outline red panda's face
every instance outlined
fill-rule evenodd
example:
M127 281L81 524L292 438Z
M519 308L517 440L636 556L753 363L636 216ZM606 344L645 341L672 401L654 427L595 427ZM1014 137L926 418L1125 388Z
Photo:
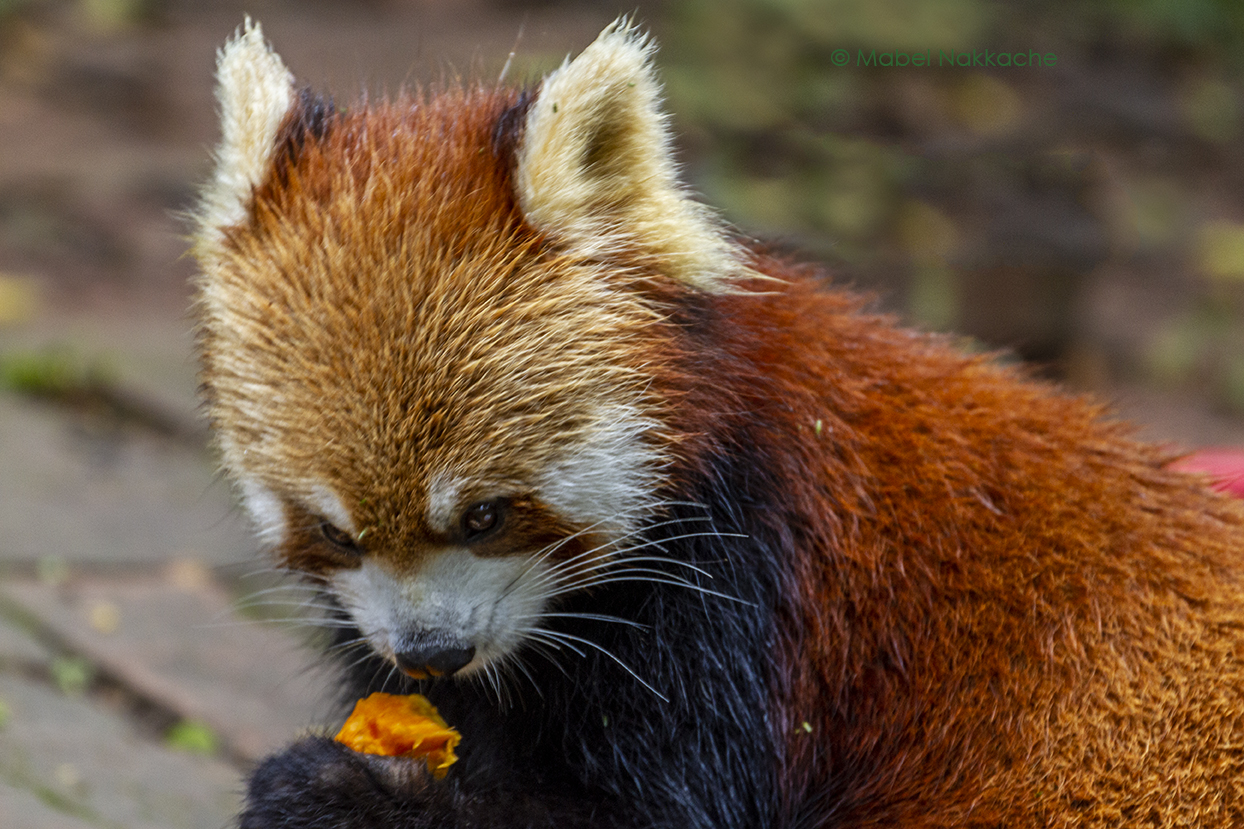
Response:
M587 585L653 512L673 451L660 376L671 349L667 323L641 282L661 277L709 290L732 274L734 255L715 228L677 188L668 159L644 44L629 30L613 27L580 58L549 77L533 105L508 92L461 92L340 113L294 95L288 73L250 26L222 52L220 70L224 133L216 178L205 192L195 248L203 269L198 302L204 386L223 459L262 538L290 568L309 574L331 590L376 651L411 674L467 672L499 662L540 631L541 620L558 595Z

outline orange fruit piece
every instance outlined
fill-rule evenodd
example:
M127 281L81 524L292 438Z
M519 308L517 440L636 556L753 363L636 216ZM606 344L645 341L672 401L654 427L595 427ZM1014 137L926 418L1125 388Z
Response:
M459 733L447 725L434 706L422 695L401 696L378 692L359 701L334 739L357 752L385 756L424 757L430 772L438 779L443 778L449 766L457 760L454 750L461 738Z

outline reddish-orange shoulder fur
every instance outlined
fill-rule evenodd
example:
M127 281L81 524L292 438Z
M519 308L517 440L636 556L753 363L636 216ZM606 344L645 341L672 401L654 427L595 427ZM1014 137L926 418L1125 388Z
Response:
M685 481L708 473L712 461L745 440L784 486L782 510L767 519L797 553L779 606L775 720L787 753L781 790L793 803L830 803L841 826L989 826L1244 825L1244 586L1241 581L1242 507L1167 466L1170 456L1133 441L1095 405L1059 394L1006 368L862 312L856 299L820 288L813 276L757 255L757 270L783 279L748 291L706 294L643 279L644 261L631 262L627 288L647 293L643 305L668 311L676 325L634 324L630 359L659 375L652 392L665 402ZM266 338L307 337L297 314L343 309L323 340L305 342L308 364L323 364L323 378L394 375L390 354L346 349L368 365L339 366L342 336L368 321L351 318L352 270L368 266L368 250L332 244L334 232L371 244L378 263L410 243L425 266L477 258L495 263L536 250L542 242L518 212L498 119L519 101L516 94L471 91L335 114L332 129L289 156L256 194L254 223L229 239L250 277L268 283L259 295L280 302L283 313L266 318L261 302L250 311ZM304 268L312 250L333 280L276 282L284 269ZM348 482L378 466L346 458L331 477ZM343 411L325 430L355 427L360 413ZM341 292L341 302L300 296L306 290ZM399 492L403 467L392 463L392 492ZM386 493L384 478L368 484Z
M1057 393L983 357L960 354L939 338L904 331L885 319L861 313L856 300L819 289L813 280L769 261L761 267L791 281L773 295L726 294L711 299L721 375L735 380L699 390L695 412L740 412L733 426L758 446L791 485L784 521L803 556L790 583L778 676L790 686L774 690L790 704L780 715L789 753L787 795L834 803L843 825L988 826L1244 825L1244 584L1244 514L1237 502L1207 493L1202 482L1168 469L1169 455L1129 439L1129 428L1104 418L1101 407Z

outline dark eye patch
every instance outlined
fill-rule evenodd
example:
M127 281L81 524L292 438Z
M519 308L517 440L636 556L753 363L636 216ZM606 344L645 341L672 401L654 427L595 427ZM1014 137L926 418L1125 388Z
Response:
M357 542L350 534L327 521L322 520L319 525L319 530L322 536L331 544L341 549L357 552L359 548Z

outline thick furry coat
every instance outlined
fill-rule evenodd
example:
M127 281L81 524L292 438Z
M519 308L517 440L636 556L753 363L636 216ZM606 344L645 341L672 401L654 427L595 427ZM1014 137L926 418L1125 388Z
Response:
M250 22L220 54L223 139L197 218L202 379L223 461L264 541L338 607L351 690L422 690L463 734L460 762L439 782L407 760L361 756L325 738L304 738L264 762L252 775L242 827L991 827L1244 826L1244 512L1090 404L870 313L811 270L775 259L733 238L678 185L646 39L621 23L533 90L459 89L342 109L295 89L289 73Z

